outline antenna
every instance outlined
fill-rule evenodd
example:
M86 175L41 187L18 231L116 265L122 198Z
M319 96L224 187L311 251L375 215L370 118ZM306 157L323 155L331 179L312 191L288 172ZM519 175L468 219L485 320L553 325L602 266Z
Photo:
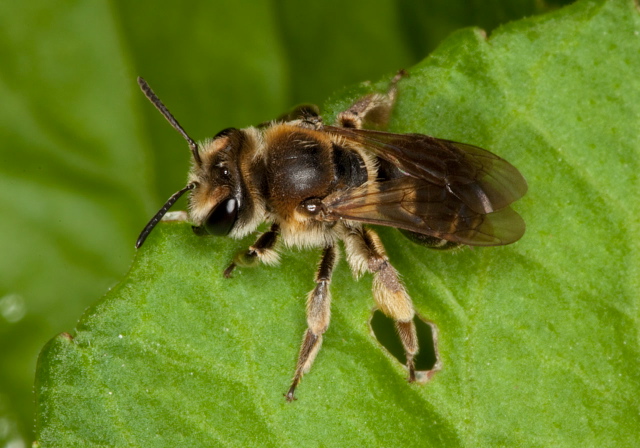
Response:
M138 77L137 81L142 91L149 100L159 111L171 125L175 129L183 136L188 143L197 166L203 164L200 158L197 144L186 132L170 112L153 91L146 81L142 77Z
M186 192L194 189L197 185L194 181L175 193L168 199L164 205L154 216L145 227L139 236L136 243L136 248L140 248L146 239L153 229L167 212L172 205Z

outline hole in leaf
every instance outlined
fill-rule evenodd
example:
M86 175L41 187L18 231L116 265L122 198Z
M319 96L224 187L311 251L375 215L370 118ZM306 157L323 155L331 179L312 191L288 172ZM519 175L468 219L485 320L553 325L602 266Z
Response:
M414 318L418 340L419 347L419 351L414 360L416 371L416 382L426 382L441 368L436 345L437 341L437 329L435 324L422 319L417 314ZM406 363L406 358L402 344L398 335L396 329L393 319L386 316L380 310L376 309L373 313L370 323L373 334L381 345L404 366Z

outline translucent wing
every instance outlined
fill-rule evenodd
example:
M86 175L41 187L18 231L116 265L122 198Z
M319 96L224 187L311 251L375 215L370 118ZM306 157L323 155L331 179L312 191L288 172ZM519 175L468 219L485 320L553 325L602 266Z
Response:
M395 134L376 131L348 129L326 126L325 131L343 136L348 143L358 145L394 167L394 172L385 174L379 181L348 190L336 192L323 200L325 220L345 219L400 228L463 244L480 246L503 245L517 241L524 234L525 226L523 219L508 206L527 192L527 183L517 169L501 158L478 147L439 139L419 134Z
M330 220L345 219L400 228L463 244L480 246L505 245L516 241L524 234L525 224L521 217L509 207L487 214L479 213L473 210L442 187L409 177L405 177L383 182L369 183L357 188L335 193L324 199L325 219Z
M326 126L325 131L343 136L347 141L360 145L377 157L389 162L407 176L416 178L445 189L470 209L480 214L488 214L502 209L524 195L527 190L527 183L518 170L505 160L479 147L440 139L420 134L397 134L368 130L360 130Z

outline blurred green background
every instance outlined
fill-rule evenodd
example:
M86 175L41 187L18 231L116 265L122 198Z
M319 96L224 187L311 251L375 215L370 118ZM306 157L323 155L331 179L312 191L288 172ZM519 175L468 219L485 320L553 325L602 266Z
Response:
M44 343L59 332L72 330L84 309L99 298L122 277L131 263L137 234L169 195L184 185L189 159L188 147L138 91L136 76L143 75L194 139L203 139L228 126L242 127L272 118L300 101L321 103L335 90L368 79L374 80L420 61L447 35L460 27L480 26L489 32L501 23L550 10L565 2L546 3L533 0L462 0L337 2L253 1L189 2L179 5L146 1L83 2L30 0L30 2L0 2L0 326L0 445L16 448L28 445L32 438L33 416L32 384L37 356Z

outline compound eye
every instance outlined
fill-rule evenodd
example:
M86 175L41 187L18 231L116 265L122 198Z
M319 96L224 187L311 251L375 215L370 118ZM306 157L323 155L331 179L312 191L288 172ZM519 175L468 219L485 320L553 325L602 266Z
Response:
M231 230L237 218L238 210L238 201L234 198L227 198L215 207L209 215L204 225L205 230L209 235L222 236L227 235Z

